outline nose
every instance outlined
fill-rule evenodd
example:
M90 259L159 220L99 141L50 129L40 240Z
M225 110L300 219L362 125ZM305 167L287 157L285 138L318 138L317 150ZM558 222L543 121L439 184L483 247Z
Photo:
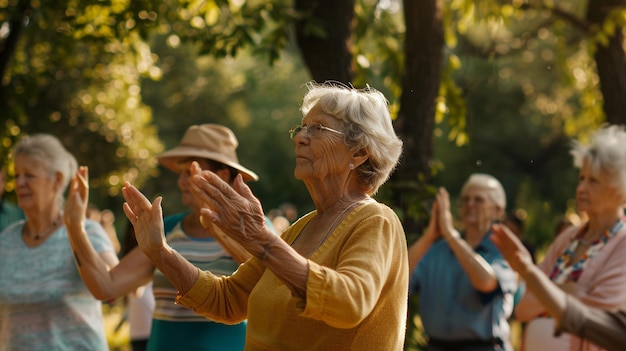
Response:
M26 184L26 177L25 177L21 175L16 175L15 178L15 182L16 186L24 186L22 185Z
M296 134L295 132L292 139L294 143L299 144L304 143L304 141L309 137L307 128L306 127L302 127Z

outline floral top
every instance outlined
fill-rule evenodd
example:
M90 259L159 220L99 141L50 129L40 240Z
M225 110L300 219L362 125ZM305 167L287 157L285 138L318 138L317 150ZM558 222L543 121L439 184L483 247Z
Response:
M581 227L564 252L556 261L549 275L550 279L556 283L561 284L569 280L575 282L579 279L587 263L593 256L603 248L610 238L611 238L621 229L624 224L624 218L621 218L608 230L600 237L592 242L587 250L584 254L577 262L571 263L572 258L577 248L583 241L583 237L589 226L588 223Z

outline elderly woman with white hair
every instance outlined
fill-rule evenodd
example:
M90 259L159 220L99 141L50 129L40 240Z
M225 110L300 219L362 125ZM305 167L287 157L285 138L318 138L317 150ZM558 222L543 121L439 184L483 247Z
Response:
M626 275L624 269L626 265L626 231L624 213L624 205L626 201L626 133L622 126L604 126L595 132L590 143L585 144L575 140L571 151L575 165L579 170L579 178L576 190L576 200L577 210L586 214L588 221L568 228L550 245L544 259L539 266L546 275L565 292L572 295L586 305L607 310L626 309ZM524 348L529 351L554 350L570 350L597 351L602 349L589 341L567 334L555 336L554 331L557 326L543 306L533 294L527 292L515 309L515 315L519 320L528 322L523 340Z
M385 96L372 88L356 89L329 83L321 84L310 83L302 107L302 124L289 131L295 145L296 162L294 175L305 183L317 209L300 218L278 238L266 226L261 205L239 176L236 180L233 189L210 172L194 169L195 194L205 205L202 219L207 223L214 223L254 255L230 277L221 277L197 269L168 246L162 235L160 197L151 203L134 187L127 183L124 188L125 212L135 227L139 244L145 253L179 290L177 302L213 319L230 323L248 319L245 350L403 350L407 310L408 271L406 241L401 223L392 209L372 198L394 169L401 153L402 141L395 135Z
M16 192L18 205L25 213L26 219L15 222L4 230L0 236L0 350L88 350L101 351L108 350L101 304L89 291L80 274L80 262L76 260L68 239L68 233L71 227L78 227L85 232L86 239L93 247L94 255L100 258L104 265L115 265L118 261L113 245L103 227L97 222L87 219L78 222L70 221L64 212L65 201L64 194L77 167L77 162L56 137L48 134L35 134L22 137L12 151L15 173Z
M453 226L448 192L441 187L436 196L429 225L425 233L409 248L410 284L410 293L419 295L419 312L428 340L428 350L446 351L464 351L512 350L510 339L510 330L507 320L513 310L513 295L518 286L516 273L509 266L490 239L492 223L503 218L506 206L505 192L498 179L486 174L472 174L462 188L460 213L463 229L460 234Z

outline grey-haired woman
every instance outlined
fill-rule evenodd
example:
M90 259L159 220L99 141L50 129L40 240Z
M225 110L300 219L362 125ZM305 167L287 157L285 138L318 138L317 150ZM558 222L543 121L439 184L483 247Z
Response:
M104 264L113 265L117 263L117 257L112 244L102 226L94 221L64 222L64 192L76 170L76 161L56 137L45 133L23 137L15 146L13 152L17 201L27 219L16 222L4 230L0 236L0 350L108 350L103 322L102 305L88 290L80 275L68 238L68 228L73 225L85 231L87 239L93 247L94 253Z

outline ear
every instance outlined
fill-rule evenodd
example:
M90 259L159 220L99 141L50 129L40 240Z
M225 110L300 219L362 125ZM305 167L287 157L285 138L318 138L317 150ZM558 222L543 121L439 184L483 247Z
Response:
M351 163L355 165L355 168L359 167L362 164L366 161L369 157L365 149L358 149L352 156L352 161Z
M54 175L54 189L56 193L61 187L63 182L63 175L62 173L57 171ZM72 175L72 177L74 176L76 175Z

